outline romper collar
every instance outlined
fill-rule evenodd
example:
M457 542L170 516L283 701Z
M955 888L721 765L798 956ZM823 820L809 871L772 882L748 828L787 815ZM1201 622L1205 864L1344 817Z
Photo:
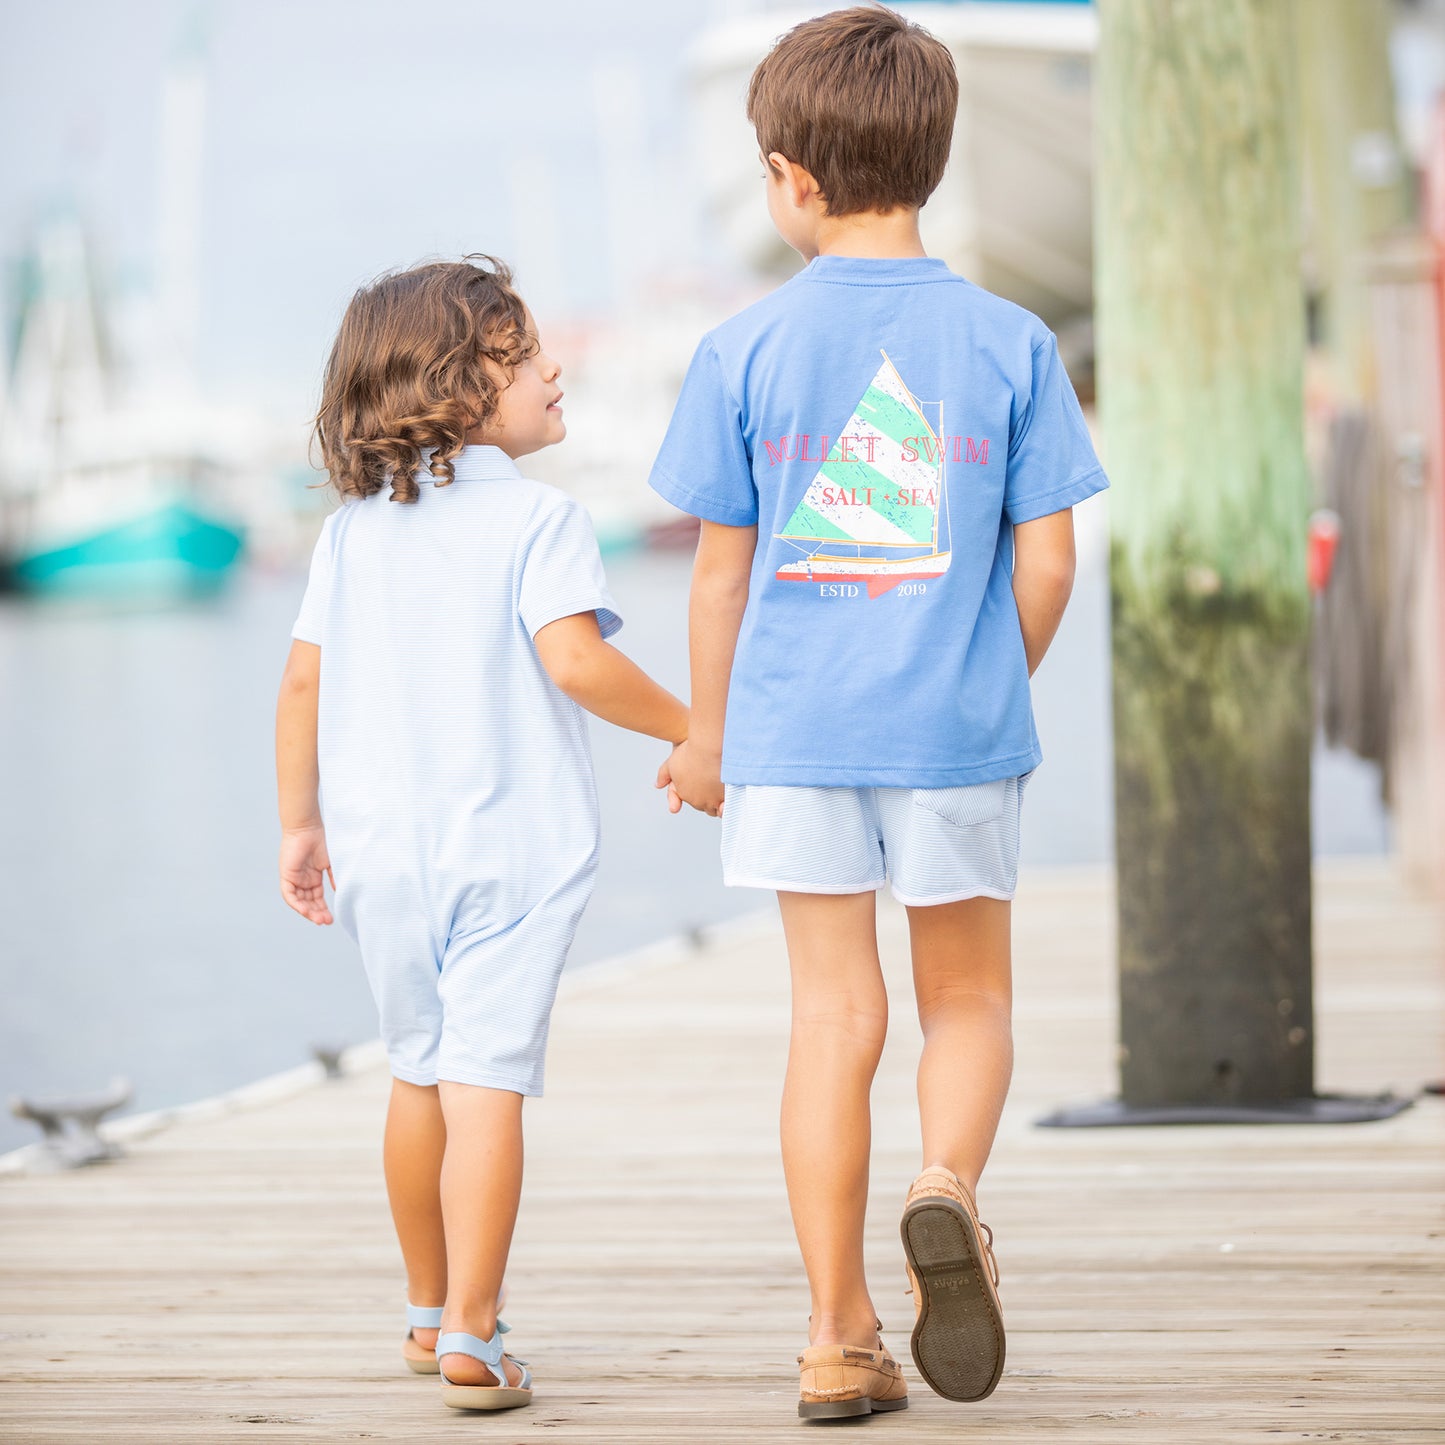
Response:
M521 474L513 460L499 448L491 445L467 445L453 460L453 474L457 481L506 481L519 479ZM426 481L432 480L427 468L430 452L424 454L419 480Z

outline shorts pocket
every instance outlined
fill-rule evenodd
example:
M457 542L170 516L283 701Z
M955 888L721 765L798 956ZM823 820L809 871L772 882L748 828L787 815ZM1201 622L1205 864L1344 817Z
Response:
M913 796L915 805L957 826L971 826L998 820L1004 813L1010 779L1000 779L981 784L937 789L914 789Z

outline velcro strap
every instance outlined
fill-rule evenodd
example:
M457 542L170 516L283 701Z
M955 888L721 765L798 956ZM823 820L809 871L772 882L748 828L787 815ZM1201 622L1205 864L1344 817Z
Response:
M462 1354L475 1359L484 1364L500 1385L507 1386L507 1381L500 1363L505 1355L499 1334L495 1334L490 1341L462 1332L454 1332L440 1335L435 1346L438 1359L448 1354Z

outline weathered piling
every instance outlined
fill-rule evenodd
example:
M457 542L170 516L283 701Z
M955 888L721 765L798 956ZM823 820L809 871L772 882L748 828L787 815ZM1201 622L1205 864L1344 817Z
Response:
M1309 492L1301 432L1303 317L1299 264L1298 112L1290 8L1267 0L1102 0L1099 73L1097 246L1100 410L1114 490L1112 584L1123 1099L1125 1106L1276 1103L1313 1094L1309 788L1311 721L1304 544Z

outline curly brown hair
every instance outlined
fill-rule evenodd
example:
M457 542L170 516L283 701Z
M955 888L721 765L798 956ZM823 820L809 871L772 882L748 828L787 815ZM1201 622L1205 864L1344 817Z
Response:
M431 473L440 486L454 481L453 463L471 429L486 423L496 411L497 399L517 367L538 349L528 328L525 304L512 286L512 271L498 258L476 254L457 262L435 262L384 275L357 292L348 306L326 366L321 402L314 420L314 437L331 480L343 496L369 497L390 481L392 501L414 503L420 494L415 477L429 448Z

